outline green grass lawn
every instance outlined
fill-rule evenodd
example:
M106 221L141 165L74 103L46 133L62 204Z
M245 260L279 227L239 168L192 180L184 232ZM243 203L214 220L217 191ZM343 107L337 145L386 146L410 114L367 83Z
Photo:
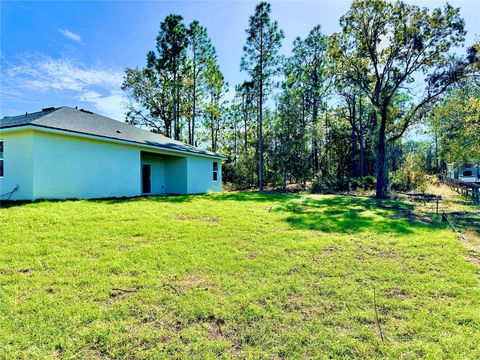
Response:
M94 358L216 358L386 357L391 358L480 358L480 267L465 260L467 251L443 223L422 221L412 216L408 204L390 201L378 205L374 200L354 197L276 195L249 193L226 193L201 196L159 197L118 200L41 202L0 209L0 358L49 358L55 357ZM382 342L375 314L374 288L380 327L385 338Z

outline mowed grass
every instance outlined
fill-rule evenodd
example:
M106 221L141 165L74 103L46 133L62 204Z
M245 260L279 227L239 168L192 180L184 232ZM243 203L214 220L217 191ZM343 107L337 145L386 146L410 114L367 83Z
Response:
M306 358L353 358L480 358L480 267L465 260L467 251L446 226L438 221L424 222L411 215L409 205L393 201L378 203L371 199L351 197L278 195L249 193L227 193L199 196L157 197L117 200L41 202L0 209L0 357L11 358ZM374 288L379 321L375 315Z

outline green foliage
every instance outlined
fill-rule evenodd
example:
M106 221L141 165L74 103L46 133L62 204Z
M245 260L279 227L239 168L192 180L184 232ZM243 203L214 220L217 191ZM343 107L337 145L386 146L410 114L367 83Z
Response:
M363 183L358 178L375 175L377 179L377 197L388 196L388 171L396 173L410 152L420 156L424 171L431 174L441 171L443 162L477 160L480 156L479 50L480 44L471 45L465 57L451 53L452 48L463 45L464 23L458 10L449 5L431 10L403 2L355 0L346 14L340 19L341 31L331 36L322 33L320 25L315 26L305 37L294 39L291 55L285 59L279 54L284 35L277 22L271 19L271 4L264 2L258 3L246 29L247 37L239 69L248 73L248 80L235 86L234 98L227 100L227 84L218 66L215 51L205 27L195 20L186 28L180 15L168 15L162 23L155 51L148 52L146 68L126 70L123 87L131 99L128 115L129 122L186 142L221 153L229 158L223 169L224 180L242 189L265 184L272 188L286 188L289 183L307 184L313 179L314 191L363 189ZM427 115L432 125L433 141L402 142L403 134L414 125L423 124Z
M471 78L463 82L456 88L446 93L440 102L434 107L430 117L431 126L433 134L438 137L441 150L441 156L447 163L458 162L465 162L480 159L480 90L479 79L477 75L477 78Z
M157 58L155 53L150 53L147 56L148 66L151 68L157 68L164 69L173 74L178 73L186 57L186 50L188 42L187 30L183 22L183 17L179 15L169 14L160 25L160 31L156 39L156 48L158 56Z
M359 190L370 191L375 189L376 181L375 177L373 176L364 176L366 177L351 178L349 179L348 184L348 189L354 191Z
M218 139L220 132L222 129L223 118L225 109L223 107L223 96L227 89L227 85L221 72L215 60L212 57L208 62L206 70L205 79L206 86L209 99L208 103L204 111L204 127L209 134L210 139L210 150L217 153L218 147Z
M311 192L315 194L322 193L330 191L333 191L336 186L337 182L337 180L331 177L327 176L326 176L319 175L315 176L312 182L311 188Z
M393 201L379 203L371 199L355 197L264 195L253 193L227 193L201 196L155 197L119 200L41 202L0 209L0 282L0 358L228 358L234 356L240 358L320 358L327 354L335 358L479 358L480 295L477 266L465 261L466 251L451 230L443 224L428 224L403 217L410 209L407 204ZM373 301L374 287L379 319L387 341L380 340Z
M241 60L241 69L248 72L254 85L256 92L258 107L258 152L259 156L258 160L259 166L258 176L259 184L259 191L263 191L263 175L264 169L263 162L264 158L263 153L263 108L264 102L271 86L271 80L278 72L280 68L281 57L279 53L281 42L284 37L283 31L279 27L276 21L272 22L270 17L271 9L271 5L266 2L261 2L256 6L254 15L249 18L249 27L246 29L247 37L246 43L243 49L244 53Z
M188 60L189 68L189 84L188 88L191 96L189 103L191 107L190 115L191 119L189 123L189 143L195 146L195 136L196 124L195 122L197 114L201 114L204 107L206 92L211 91L211 81L209 81L209 69L215 67L216 72L219 72L218 66L216 66L215 57L216 59L215 50L207 33L207 29L201 25L196 19L190 25L188 31L188 44L189 56Z
M471 70L469 60L455 58L449 50L464 43L464 21L459 14L459 10L447 4L443 10L439 8L430 11L426 8L408 4L401 1L389 2L382 0L355 0L350 9L339 21L343 31L333 35L330 42L330 55L335 61L335 68L345 79L362 90L376 110L375 115L379 121L377 148L377 197L382 198L386 196L388 183L387 170L386 143L401 138L410 125L419 120L428 111L428 105L433 102L453 84L467 75ZM424 79L426 86L423 94L407 100L400 107L396 107L395 103L403 86L414 82L419 77Z
M122 89L126 91L131 100L128 106L127 120L131 123L144 126L151 130L196 145L196 134L201 132L198 128L197 117L201 117L208 124L212 123L212 112L218 113L220 100L212 100L212 93L218 94L219 78L223 81L223 77L216 62L215 50L208 36L206 29L194 20L187 29L181 16L172 14L167 16L160 25L160 30L156 39L156 51L149 51L147 55L147 63L145 69L126 69ZM213 96L221 99L223 93ZM213 118L217 119L216 114Z
M398 170L392 174L391 179L391 188L395 190L406 191L416 190L424 192L426 190L427 182L427 178L424 170L422 166L422 162L420 157L412 153L408 153L405 160Z
M284 35L283 31L279 27L277 22L271 20L271 5L267 2L261 2L256 6L254 15L249 18L249 25L246 30L247 38L243 51L244 53L241 60L241 69L248 72L257 89L264 87L263 91L267 94L271 84L272 77L280 72L280 59L279 52Z
M342 181L338 181L338 179L327 176L317 176L312 183L311 190L312 193L326 193L336 191L369 191L374 190L376 184L376 180L374 176L356 177L347 178Z

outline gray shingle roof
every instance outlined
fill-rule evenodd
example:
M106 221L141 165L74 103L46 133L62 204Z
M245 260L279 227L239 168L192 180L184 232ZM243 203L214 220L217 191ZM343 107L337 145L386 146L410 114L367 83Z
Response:
M48 111L43 111L0 119L0 129L3 128L31 125L73 132L132 142L162 148L187 152L194 154L211 156L222 158L222 156L169 138L160 134L156 134L134 126L96 114L82 111L75 108L65 107L62 107Z

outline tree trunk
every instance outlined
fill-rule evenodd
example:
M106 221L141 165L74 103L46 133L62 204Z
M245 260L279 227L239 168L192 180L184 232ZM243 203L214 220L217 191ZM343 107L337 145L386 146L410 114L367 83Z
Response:
M237 151L238 153L237 146L237 121L238 120L234 119L234 161L235 165L237 162Z
M247 156L248 150L248 105L248 100L247 95L244 95L244 148L245 156Z
M314 171L314 175L317 175L319 171L319 159L318 138L317 124L318 110L318 99L315 93L314 98L312 113L313 134L313 153Z
M324 154L324 158L323 169L327 169L328 168L329 158L329 147L328 149L329 143L328 144L329 138L329 134L328 113L328 106L327 99L325 99L325 113L324 128L325 126L324 132L325 142L324 146L325 146Z
M211 116L211 144L212 152L215 152L216 150L215 135L214 118L215 117Z
M178 95L176 90L177 86L177 76L175 71L174 76L173 84L174 82L173 93L173 113L174 133L174 137L177 141L178 139L176 138L178 122L177 119L177 100L178 102L177 95Z
M439 169L438 154L438 133L436 128L435 131L435 173L439 173Z
M175 138L176 140L180 140L180 90L178 85L177 88L177 109L176 113L177 117L176 124L176 129Z
M263 192L263 33L260 37L260 63L259 70L260 74L259 79L259 171L259 192Z
M196 104L196 76L197 78L196 69L196 57L195 55L196 51L194 46L193 53L193 88L192 109L192 115L191 128L189 136L189 143L192 145L196 144L195 143L195 138L194 134L195 128Z
M356 177L358 176L357 167L357 137L356 130L357 132L356 123L356 97L354 93L353 95L352 104L351 117L352 121L351 144L352 148L351 157L351 173L352 177Z
M195 90L194 91L193 99L192 112L191 128L190 137L190 144L193 145L195 144L195 118L196 106L196 102L195 98L196 98ZM195 81L193 82L195 83ZM195 89L195 85L194 86Z
M386 158L386 145L385 136L387 116L386 113L386 109L382 111L380 128L378 134L377 148L376 171L377 178L376 189L376 198L380 199L384 199L388 197L388 172Z
M212 152L215 152L216 150L215 137L215 129L214 116L212 113L210 116L211 141L211 144ZM214 95L212 94L210 98L210 103L213 109L214 101Z
M365 147L363 117L363 112L362 99L360 95L359 104L359 129L360 157L360 169L361 175L362 177L366 176L365 159Z
M216 153L218 146L218 136L220 129L219 119L218 117L214 117L215 127L214 140L215 138L215 148L214 152Z

